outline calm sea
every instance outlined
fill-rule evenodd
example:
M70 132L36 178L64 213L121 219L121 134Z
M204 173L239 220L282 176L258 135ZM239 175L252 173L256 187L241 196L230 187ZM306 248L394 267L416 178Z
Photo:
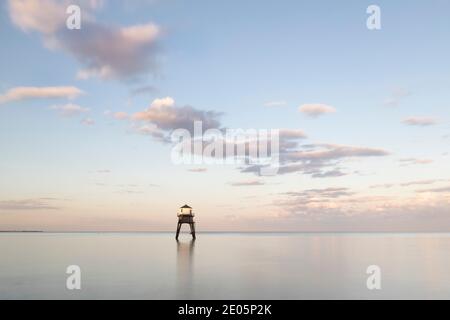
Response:
M172 233L75 233L71 234L45 233L0 233L0 299L397 299L450 299L450 234L296 234L208 233L198 234L197 241L191 242L188 235L182 235L177 244ZM66 270L69 265L78 265L81 269L81 290L72 291L66 290ZM369 276L366 272L369 265L378 265L381 271L381 290L367 290L366 281Z

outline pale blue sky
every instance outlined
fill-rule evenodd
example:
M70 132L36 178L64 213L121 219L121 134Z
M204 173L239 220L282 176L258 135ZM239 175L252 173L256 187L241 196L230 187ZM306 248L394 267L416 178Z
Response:
M73 86L86 93L72 100L40 98L0 103L0 216L0 229L84 230L88 229L171 230L176 208L188 201L202 214L204 230L261 230L417 230L450 230L449 193L441 190L450 185L450 171L448 165L450 86L449 1L241 1L139 1L126 4L122 1L106 1L99 7L88 7L89 0L79 0L82 10L95 18L96 24L120 27L153 23L160 29L155 57L156 65L135 80L128 77L77 79L77 72L86 67L77 48L49 49L46 44L52 36L69 48L65 34L41 32L38 26L24 26L11 20L13 13L34 18L40 14L34 10L15 12L9 1L2 2L0 14L0 96L17 87L48 87ZM136 113L148 108L155 98L173 97L177 106L189 105L196 109L223 112L220 123L227 128L300 129L308 135L305 144L326 143L386 150L389 155L382 157L341 158L336 166L347 174L339 177L319 178L300 172L267 178L239 172L235 167L212 166L204 173L189 172L190 166L174 166L170 160L170 147L133 131L132 121L114 119L110 114L116 112ZM349 192L343 200L321 195L326 207L298 198L291 198L285 193L344 188ZM312 119L299 112L298 106L313 103L333 106L337 112ZM371 31L366 28L366 7L375 3L381 8L382 30ZM70 102L91 110L78 116L63 117L50 107ZM411 117L433 119L436 123L429 126L411 126L401 122ZM133 90L147 86L156 87L155 92L133 96ZM376 213L393 212L392 225L387 224ZM87 126L80 122L86 118L94 119L95 125ZM265 103L283 101L283 106L267 107ZM417 162L406 166L400 161L412 158ZM232 183L249 182L250 186L234 187ZM412 187L398 187L409 182L422 182ZM260 186L251 185L255 179L265 184ZM385 184L396 184L387 188L373 187ZM47 0L63 6L64 1ZM425 215L435 210L436 218ZM423 193L419 189L439 190Z

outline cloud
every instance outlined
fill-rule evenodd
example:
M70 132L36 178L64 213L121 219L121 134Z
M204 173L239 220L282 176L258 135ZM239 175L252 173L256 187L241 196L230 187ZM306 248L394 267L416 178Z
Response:
M87 126L91 126L95 125L95 120L94 120L90 118L86 118L82 120L81 123L82 124Z
M158 129L164 131L171 131L177 129L185 129L192 133L194 130L194 122L201 121L203 130L214 129L219 129L221 125L219 119L222 114L214 111L205 111L194 108L190 106L176 106L174 99L170 97L159 99L155 99L151 104L149 108L141 112L138 112L132 115L132 120L137 121L148 122L154 125Z
M161 27L151 23L121 27L99 23L93 17L93 10L99 8L98 1L67 1L45 0L9 0L9 12L12 22L25 32L35 31L41 34L47 47L54 50L62 50L76 59L85 67L76 74L79 79L88 79L92 77L98 77L104 79L134 79L151 73L155 74L157 69L158 41L161 35ZM78 4L83 5L81 30L67 30L65 22L67 18L66 9L69 4Z
M76 104L72 104L71 103L63 105L49 107L53 110L56 110L61 116L66 117L72 117L77 116L83 113L85 113L89 111L89 109L85 108L82 107Z
M368 188L372 189L376 189L380 188L387 189L391 188L395 186L395 184L394 184L386 183L388 184L383 184L373 185Z
M445 199L442 195L436 196L420 194L413 197L363 196L355 194L350 196L332 197L291 197L275 200L273 204L273 210L277 210L276 215L269 222L271 226L282 225L296 231L304 230L311 231L370 231L374 232L387 231L397 232L402 231L418 232L423 231L449 231L450 219L448 214L450 206L450 198Z
M60 209L60 208L50 204L49 201L52 199L46 198L39 199L30 199L16 200L0 201L0 211L25 211L46 210L56 210Z
M307 137L306 133L302 130L296 129L280 129L279 132L279 143L280 151L281 153L286 152L290 150L298 148L299 144L302 140L307 138Z
M160 28L152 23L127 27L119 28L92 23L85 23L81 33L65 32L59 41L63 49L76 57L78 61L87 66L85 69L79 71L77 77L80 79L88 79L92 77L98 77L104 79L132 79L147 74L148 72L155 73L157 68L156 56L157 50L156 42L160 35Z
M116 112L111 116L115 119L120 120L124 120L129 118L129 115L125 112Z
M279 131L280 139L285 140L285 142L289 141L290 140L294 140L303 139L307 138L307 137L306 133L302 130L298 129L280 129Z
M239 187L242 186L260 186L265 184L265 183L259 180L246 180L248 181L234 182L230 183L231 186Z
M426 180L412 181L404 183L401 183L400 186L405 187L419 185L424 185L433 184L437 182L443 181L445 180L439 179L436 179L432 180Z
M111 173L111 170L107 169L100 169L96 171L96 173L103 174L107 174Z
M306 150L296 151L288 153L284 156L287 161L310 160L317 160L321 161L357 157L375 157L386 156L390 153L381 149L365 147L356 146L352 146L333 144L314 144L305 146L311 150Z
M289 144L289 148L286 147L286 143L280 142L280 149L279 153L280 163L278 174L281 175L298 172L309 175L316 178L325 178L342 176L346 174L336 167L342 161L351 158L378 157L388 156L389 152L381 149L357 146L352 146L333 144L311 144L298 147L299 141L295 141ZM240 169L244 173L253 173L258 174L264 166L260 165L251 165ZM333 169L326 169L333 166Z
M9 13L11 21L23 31L26 32L36 31L48 35L54 34L64 26L65 26L67 17L66 10L68 6L73 4L81 6L86 11L82 13L89 14L90 10L102 7L104 0L61 0L57 1L53 0L9 0L8 5Z
M133 125L132 130L133 132L144 135L150 136L156 140L162 143L171 143L170 138L165 132L161 130L155 125L150 123L151 124L139 125Z
M194 168L192 169L188 169L189 172L198 173L202 173L207 172L207 168Z
M314 220L321 229L332 225L339 230L357 230L361 227L365 229L384 230L401 227L401 222L397 225L390 225L398 219L410 226L413 220L419 230L423 230L425 224L429 222L436 227L440 227L436 221L437 215L448 213L450 198L441 195L425 194L419 194L412 197L404 196L366 196L355 193L346 188L338 188L313 189L296 192L289 192L281 194L283 197L275 200L273 204L275 207L285 211L287 215L279 214L292 223L299 219L308 224ZM433 191L442 192L449 192L450 188L445 188Z
M125 194L133 195L133 194L137 195L135 194L142 194L145 192L136 190L130 189L124 189L116 191L116 193Z
M59 86L57 87L17 87L10 89L4 94L0 95L0 104L16 101L31 99L37 99L60 98L73 99L84 93L80 89L70 86Z
M347 197L355 194L347 188L339 187L337 188L314 189L308 189L303 191L297 192L287 192L283 194L285 195L298 198L309 199L319 199L317 198L325 199L323 198L330 199L334 199L343 197Z
M450 193L450 186L445 186L447 187L434 188L428 189L416 190L416 192L423 193Z
M173 98L169 97L164 97L166 98L160 98L153 100L153 101L150 106L151 107L159 109L159 108L168 107L172 107L175 105L175 101Z
M309 166L299 163L301 164L287 165L283 165L279 167L277 173L278 175L282 175L296 172L300 172L307 173L308 169L306 168ZM257 175L260 175L261 170L267 166L263 165L256 164L254 165L249 165L242 168L241 169L241 173L253 173Z
M394 183L390 183L375 185L370 186L371 189L382 188L386 189L396 187L396 186L401 187L407 187L421 185L427 185L434 184L440 182L447 181L449 180L443 179L431 179L427 180L418 180L405 182L396 184Z
M332 144L316 144L300 145L301 141L307 138L305 132L299 129L279 129L279 148L275 151L269 141L263 141L261 137L245 138L243 142L225 139L221 141L216 139L210 142L205 136L203 142L205 148L210 143L223 146L223 150L245 150L239 170L243 173L254 173L259 176L263 169L268 166L269 160L264 164L254 164L264 162L251 158L258 154L258 150L253 149L259 145L268 145L267 157L279 156L279 166L277 174L285 174L299 172L310 175L314 178L329 178L343 176L347 174L338 167L339 162L349 158L362 157L378 157L390 155L387 151L380 149L367 147ZM177 106L174 99L169 97L154 100L146 110L134 113L130 118L133 124L133 131L149 135L164 143L170 143L170 133L176 129L186 129L193 135L194 122L201 121L203 125L202 130L215 129L223 130L220 120L221 113L210 111L199 110L189 106Z
M443 181L448 181L444 179L430 179L428 180L418 180L400 183L399 184L391 183L390 183L375 185L370 186L369 188L373 189L380 188L386 188L384 189L391 188L397 186L403 187L407 187L419 185L427 185L432 184Z
M414 126L431 126L437 124L437 123L436 119L427 117L411 117L404 119L402 122L407 125Z
M335 177L339 177L347 175L347 174L343 172L338 169L335 169L333 170L322 172L313 173L312 176L314 178L324 178Z
M36 31L45 34L51 34L57 31L65 23L67 16L65 16L66 8L62 3L51 0L8 0L9 8L9 12L12 22L25 32Z
M263 104L265 105L263 106L268 107L280 107L288 105L286 101L270 101Z
M433 163L434 161L430 159L426 159L408 158L403 158L405 159L400 159L401 166L415 165L417 164L421 165L425 165Z
M54 41L55 34L66 28L66 23L68 15L66 11L70 5L77 5L81 7L82 12L81 16L83 21L94 21L92 14L93 11L103 6L104 0L8 0L8 10L11 21L24 32L36 32L40 33L44 36L45 44L50 47L55 44Z
M145 86L137 88L133 90L132 89L131 95L134 96L146 94L150 94L149 95L157 93L159 91L156 87L149 85L147 86Z
M299 107L299 111L310 117L315 118L325 114L332 113L336 112L336 109L334 107L323 104L305 104Z
M400 87L396 88L394 88L389 97L384 101L384 105L386 106L395 107L399 105L403 99L411 95L411 93L408 89Z
M85 5L93 9L100 8L102 8L104 5L106 1L107 0L78 0L80 3Z
M279 144L273 144L272 139L263 138L255 134L254 136L242 136L242 141L225 138L224 140L216 139L209 141L204 136L203 145L203 149L210 146L219 146L221 150L234 150L233 157L238 149L242 152L239 158L240 161L238 169L243 173L252 173L259 175L274 165L274 160L276 163L276 169L274 173L281 175L299 172L309 175L314 178L327 178L340 177L348 174L341 169L341 162L350 158L379 157L388 156L390 153L382 149L358 146L353 146L333 144L299 144L308 137L302 130L296 129L279 129ZM150 131L153 133L157 130L161 135L161 131L154 123ZM232 154L220 155L219 160L224 160ZM268 149L261 153L260 146L266 146ZM139 115L139 119L146 118L146 115ZM187 144L185 149L192 145ZM169 107L174 106L170 102ZM171 117L172 120L177 117ZM188 144L193 141L187 141Z

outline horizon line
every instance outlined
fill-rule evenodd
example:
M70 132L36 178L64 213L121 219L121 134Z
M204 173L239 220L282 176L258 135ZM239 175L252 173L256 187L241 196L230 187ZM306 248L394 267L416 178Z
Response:
M216 233L239 234L243 233L250 234L440 234L445 234L450 233L450 230L446 231L347 231L342 231L198 231L197 233L201 234ZM154 233L163 233L168 234L172 233L175 234L175 231L126 231L122 230L116 231L83 231L79 230L69 231L60 231L38 230L0 230L0 233L30 233L61 234L92 233L101 233L110 234L114 233L118 234L131 233L147 234ZM189 232L182 232L182 234L189 234Z

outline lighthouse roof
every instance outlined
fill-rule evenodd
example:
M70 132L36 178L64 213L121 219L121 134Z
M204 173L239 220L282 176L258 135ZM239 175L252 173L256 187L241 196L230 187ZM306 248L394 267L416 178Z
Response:
M187 205L182 206L181 209L193 209L191 207L186 204Z

